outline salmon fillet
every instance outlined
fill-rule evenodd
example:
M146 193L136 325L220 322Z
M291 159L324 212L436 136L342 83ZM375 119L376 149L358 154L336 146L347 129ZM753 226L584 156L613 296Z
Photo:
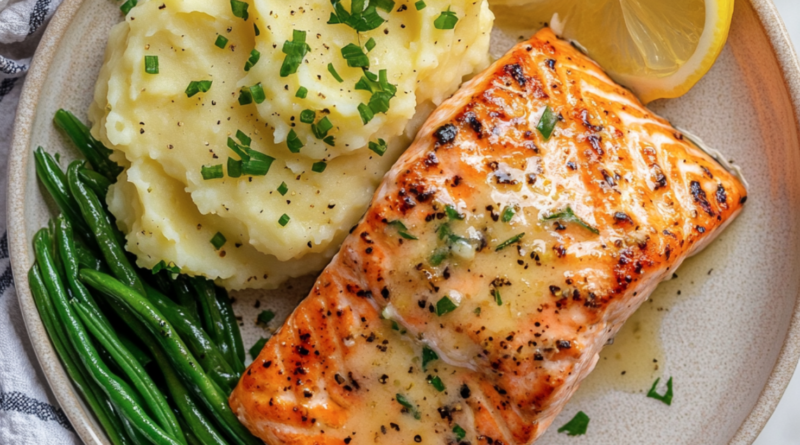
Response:
M686 257L700 250L738 214L747 198L744 185L667 122L651 113L628 91L611 81L593 61L545 28L527 42L522 42L435 110L411 146L384 179L367 212L303 301L253 362L230 397L230 406L252 433L271 444L372 444L445 443L530 444L544 432L597 362L599 351L662 280L670 276ZM551 138L539 121L549 113L556 118Z

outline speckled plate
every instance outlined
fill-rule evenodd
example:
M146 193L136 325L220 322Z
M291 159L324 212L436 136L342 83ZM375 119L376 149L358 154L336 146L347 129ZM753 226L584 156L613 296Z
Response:
M688 95L678 99L653 103L651 107L679 127L686 128L740 166L749 184L749 200L744 213L707 249L684 264L671 281L662 284L618 336L614 345L606 348L597 369L555 422L557 428L581 409L591 417L587 436L569 437L551 428L539 444L749 444L754 440L779 401L800 356L800 309L797 304L800 287L800 130L800 68L784 28L770 0L737 0L729 42L713 69ZM55 209L35 177L32 149L40 145L53 153L60 152L63 165L77 154L51 124L54 111L63 107L86 116L110 27L122 19L116 4L108 0L66 0L54 17L38 49L20 101L9 166L9 218L11 257L19 301L36 354L54 393L81 438L88 444L107 444L104 434L79 398L54 353L34 305L25 275L33 260L31 241L36 230L44 225ZM235 311L242 316L246 347L265 333L254 322L257 312L269 307L278 313L275 328L310 288L313 276L288 282L280 291L237 293ZM526 32L503 25L503 11L497 10L500 19L493 35L493 52L500 54ZM674 398L671 407L645 396L653 380L674 380Z

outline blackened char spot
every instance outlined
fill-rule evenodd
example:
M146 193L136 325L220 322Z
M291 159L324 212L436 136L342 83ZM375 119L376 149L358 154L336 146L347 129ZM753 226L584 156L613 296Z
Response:
M603 126L596 126L591 123L589 119L589 114L588 110L582 110L581 113L581 119L584 126L588 129L595 132L599 132L603 130Z
M430 167L438 165L439 163L438 157L436 156L435 152L431 151L432 152L429 152L424 161L423 161L426 167Z
M701 185L698 181L691 181L690 186L690 190L695 202L710 216L714 216L714 212L707 198L707 196Z
M482 137L482 123L478 119L474 112L470 111L464 115L464 119L477 134L479 139Z
M596 136L594 135L590 135L587 139L591 145L593 149L598 155L599 156L603 156L604 152L600 144L601 140L602 140L601 137Z
M615 222L620 224L625 223L633 224L632 220L626 213L622 212L616 212L614 215Z
M717 202L719 203L721 208L726 209L728 208L727 199L727 194L725 189L723 185L719 184L715 195L716 197Z
M655 183L655 189L657 190L667 186L667 179L663 172L658 164L652 164L652 172L654 177Z
M437 140L439 144L447 144L453 141L458 133L458 129L453 125L448 123L440 127L434 132L434 136Z
M548 59L547 62L548 67L552 70L555 70L555 66L556 62L554 59Z
M519 85L524 87L527 81L525 77L522 69L519 64L509 64L504 67L504 71L513 77L517 81Z
M602 169L601 172L607 184L612 187L616 186L616 183L613 176L609 174L606 170Z

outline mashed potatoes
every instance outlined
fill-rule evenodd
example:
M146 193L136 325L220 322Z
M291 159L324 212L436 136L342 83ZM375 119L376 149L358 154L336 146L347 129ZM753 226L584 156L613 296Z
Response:
M142 0L112 32L90 111L93 134L115 151L114 158L128 168L109 194L109 206L128 235L127 249L137 255L139 266L152 267L161 260L172 261L186 273L209 276L229 288L274 288L286 279L319 270L333 254L342 239L364 211L380 179L410 141L422 117L457 88L463 76L485 66L492 18L485 2L426 0L426 7L417 11L414 2L397 1L391 11L378 10L386 21L372 31L358 33L346 24L326 24L333 9L329 0L279 1L257 0L248 7L247 21L233 14L230 2L203 0ZM386 72L386 81L397 88L384 113L379 110L365 126L358 105L369 104L372 92L354 88L361 76L371 76L360 68L348 67L340 48L359 41L369 60L369 73ZM236 174L227 167L241 159L229 146L228 139L273 159L266 174ZM301 28L306 31L308 51L294 73L281 77L283 43ZM434 23L449 6L458 19L454 29L437 29ZM291 129L304 147L292 152L285 141ZM186 91L191 82L210 81L210 85L191 95ZM145 56L156 57L158 73L146 73ZM388 144L383 157L373 150L381 138ZM210 242L217 232L227 239L219 249ZM324 117L333 126L320 135ZM305 98L297 97L300 86L308 90ZM253 86L261 84L264 101ZM327 69L330 63L342 83ZM256 100L246 103L254 91Z

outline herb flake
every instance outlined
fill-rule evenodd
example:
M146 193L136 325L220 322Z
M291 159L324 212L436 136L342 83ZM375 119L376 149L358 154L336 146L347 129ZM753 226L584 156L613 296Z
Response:
M444 296L437 302L436 307L436 312L437 316L442 316L453 311L458 307L448 296Z
M561 427L556 431L559 433L566 432L568 436L576 436L583 435L586 433L590 419L583 411L579 411L568 423Z
M536 128L542 136L545 141L549 140L552 134L558 120L558 116L552 109L549 105L547 105L538 124Z
M670 377L667 382L667 392L663 395L658 394L656 391L657 386L661 378L657 378L653 384L647 395L648 398L652 398L660 401L670 406L672 401L673 395L672 377Z
M219 232L217 232L212 238L210 241L216 250L220 250L225 244L227 240L226 239L224 235Z

